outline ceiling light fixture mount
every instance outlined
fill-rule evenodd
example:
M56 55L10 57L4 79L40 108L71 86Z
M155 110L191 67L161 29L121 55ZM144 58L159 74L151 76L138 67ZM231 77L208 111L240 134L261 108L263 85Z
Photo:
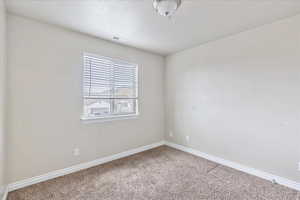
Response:
M174 14L181 4L181 0L153 0L153 5L155 9L159 14L163 16L170 17Z

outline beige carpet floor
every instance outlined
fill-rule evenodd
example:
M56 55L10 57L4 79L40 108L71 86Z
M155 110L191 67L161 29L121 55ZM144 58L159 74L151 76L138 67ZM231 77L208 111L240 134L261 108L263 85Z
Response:
M209 161L165 146L141 153L82 171L25 188L9 193L8 200L300 200L300 192L287 188L247 174Z

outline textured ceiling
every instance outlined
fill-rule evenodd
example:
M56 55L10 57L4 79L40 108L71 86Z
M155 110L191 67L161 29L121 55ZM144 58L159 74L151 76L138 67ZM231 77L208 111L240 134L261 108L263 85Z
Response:
M300 0L184 0L182 5L178 11L172 19L159 16L154 10L152 6L152 0L7 0L7 4L9 12L19 15L29 17L41 21L62 26L108 40L112 40L113 36L117 36L121 39L117 42L127 45L165 55L179 51L229 35L243 31L287 17L295 15L300 12Z

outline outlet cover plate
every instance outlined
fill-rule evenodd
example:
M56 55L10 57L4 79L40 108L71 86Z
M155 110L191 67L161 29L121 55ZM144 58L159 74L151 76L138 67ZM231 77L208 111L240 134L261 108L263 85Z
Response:
M190 140L190 136L186 136L186 141L189 142Z

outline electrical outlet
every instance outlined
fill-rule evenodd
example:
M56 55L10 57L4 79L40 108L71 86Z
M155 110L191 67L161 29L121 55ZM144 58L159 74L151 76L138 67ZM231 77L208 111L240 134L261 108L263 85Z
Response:
M79 156L80 154L80 149L79 148L75 148L74 150L73 148L73 155L75 156Z
M171 137L173 137L173 132L171 130L169 133L170 138Z
M186 141L189 142L190 140L190 136L186 136Z

